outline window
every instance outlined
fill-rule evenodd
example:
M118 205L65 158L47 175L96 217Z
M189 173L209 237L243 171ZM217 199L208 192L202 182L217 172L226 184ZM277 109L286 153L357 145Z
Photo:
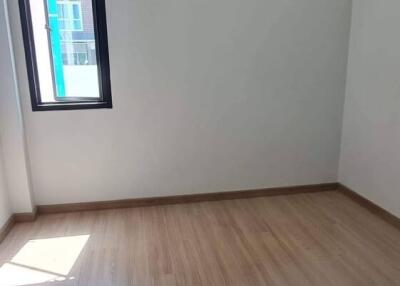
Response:
M82 12L81 1L57 1L57 10L59 26L60 31L82 31L83 29Z
M29 84L33 111L99 108L112 108L111 90L108 51L107 29L106 24L105 0L19 0Z

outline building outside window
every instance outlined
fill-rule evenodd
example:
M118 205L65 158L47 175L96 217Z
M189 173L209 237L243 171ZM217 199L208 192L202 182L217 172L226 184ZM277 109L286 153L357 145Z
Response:
M93 32L92 7L90 1L74 0L66 1L68 0L64 0L60 1L57 1L57 9L58 23L60 32L63 63L65 65L96 65L96 58L95 41Z
M59 25L59 29L62 31L82 31L82 10L81 1L57 1L57 10Z

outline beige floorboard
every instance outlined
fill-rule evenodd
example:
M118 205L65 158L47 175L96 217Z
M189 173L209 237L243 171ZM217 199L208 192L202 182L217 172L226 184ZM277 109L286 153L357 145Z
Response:
M36 222L17 224L0 247L0 285L80 285L85 286L132 285L139 286L171 285L243 286L274 285L291 286L313 285L358 286L377 285L381 286L400 285L400 231L365 209L337 191L317 193L151 207L46 215L39 216Z

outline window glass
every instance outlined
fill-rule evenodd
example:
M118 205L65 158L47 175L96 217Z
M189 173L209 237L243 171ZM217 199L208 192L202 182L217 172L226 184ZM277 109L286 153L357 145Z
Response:
M79 21L81 12L81 10L79 5L75 4L73 4L73 17L74 19L78 19Z
M33 18L47 15L43 21L47 21L48 25L48 47L45 47L46 41L35 44L43 47L48 53L49 61L52 67L52 81L48 81L48 75L42 80L53 86L46 89L53 89L53 97L43 96L47 101L72 100L79 98L100 98L95 37L93 21L92 4L91 0L68 1L44 0L45 2L43 6L45 13L33 15ZM31 1L31 6L38 6L40 1ZM43 33L43 31L34 31L34 34ZM82 19L81 15L85 15L85 19ZM40 9L32 9L33 12ZM83 22L89 24L83 26ZM81 12L85 9L85 13Z

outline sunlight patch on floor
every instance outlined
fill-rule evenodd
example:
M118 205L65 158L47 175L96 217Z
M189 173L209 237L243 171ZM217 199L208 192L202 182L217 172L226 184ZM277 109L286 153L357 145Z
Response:
M41 283L52 281L60 281L65 280L86 244L90 236L88 235L81 235L79 236L74 236L32 240L28 241L11 260L0 267L0 286L17 286Z
M16 286L29 285L47 282L56 281L61 281L66 279L57 275L35 270L20 266L14 265L9 263L5 263L0 269L0 286Z

